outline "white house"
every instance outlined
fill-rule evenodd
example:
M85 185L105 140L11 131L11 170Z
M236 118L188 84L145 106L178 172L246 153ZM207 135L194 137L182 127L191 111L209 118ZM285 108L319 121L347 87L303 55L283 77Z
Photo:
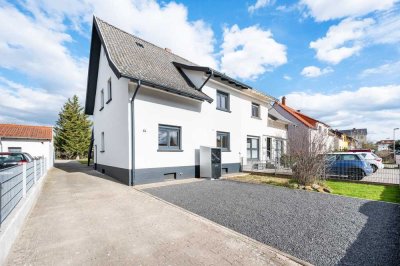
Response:
M29 153L32 157L42 157L46 158L47 166L50 167L53 165L54 157L53 132L52 127L44 126L19 125L11 124L0 124L0 152L25 152Z
M377 150L380 151L388 151L393 150L393 145L394 141L393 140L389 140L387 139L385 140L381 140L376 143L377 145Z
M269 155L266 149L268 142L286 141L287 135L287 120L270 110L272 104L276 99L260 92L211 68L199 66L173 53L168 49L163 49L119 29L95 17L93 23L85 113L93 116L93 137L92 142L95 166L96 169L129 185L153 182L171 178L180 178L199 177L200 146L220 147L222 151L222 170L231 173L240 171L241 165L253 160L266 160Z

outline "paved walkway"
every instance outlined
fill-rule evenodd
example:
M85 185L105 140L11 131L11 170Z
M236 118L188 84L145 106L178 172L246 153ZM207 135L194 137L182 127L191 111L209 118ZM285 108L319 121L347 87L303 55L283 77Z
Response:
M63 265L67 264L78 265L202 265L295 265L294 259L274 249L165 202L159 200L143 192L118 183L76 162L57 163L55 168L50 170L41 194L10 254L7 263L11 265Z

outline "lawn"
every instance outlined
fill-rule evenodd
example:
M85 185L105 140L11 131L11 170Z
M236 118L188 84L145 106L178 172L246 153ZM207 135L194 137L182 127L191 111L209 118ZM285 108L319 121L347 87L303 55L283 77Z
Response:
M400 203L400 186L392 185L382 185L368 184L348 182L344 181L329 180L324 182L332 191L332 194L354 197L373 200L378 200L387 202ZM282 186L292 188L294 187L295 181L289 178L269 176L259 175L246 175L244 176L239 176L229 177L228 179L237 181L260 184L266 184L278 186Z
M400 203L400 187L396 185L379 185L369 184L355 183L339 181L329 180L325 183L333 190L333 194L355 197L368 199L375 200L379 200L389 202Z

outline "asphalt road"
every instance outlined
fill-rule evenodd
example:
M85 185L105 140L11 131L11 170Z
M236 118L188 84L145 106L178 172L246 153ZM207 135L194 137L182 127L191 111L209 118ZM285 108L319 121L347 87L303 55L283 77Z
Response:
M318 265L397 265L400 260L400 205L304 191L290 189L266 185L249 184L223 180L212 181L207 180L199 182L159 187L146 189L149 193L234 230L311 263Z

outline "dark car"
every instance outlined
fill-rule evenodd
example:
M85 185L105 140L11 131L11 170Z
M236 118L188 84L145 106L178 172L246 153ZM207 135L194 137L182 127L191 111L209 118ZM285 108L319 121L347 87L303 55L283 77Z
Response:
M332 175L347 176L349 179L360 180L364 177L372 174L373 170L371 166L360 154L350 153L333 153L327 155L327 174Z
M30 154L22 152L17 153L9 152L0 152L0 169L2 169L12 167L17 165L21 165L24 163L28 163L33 161L33 157Z

